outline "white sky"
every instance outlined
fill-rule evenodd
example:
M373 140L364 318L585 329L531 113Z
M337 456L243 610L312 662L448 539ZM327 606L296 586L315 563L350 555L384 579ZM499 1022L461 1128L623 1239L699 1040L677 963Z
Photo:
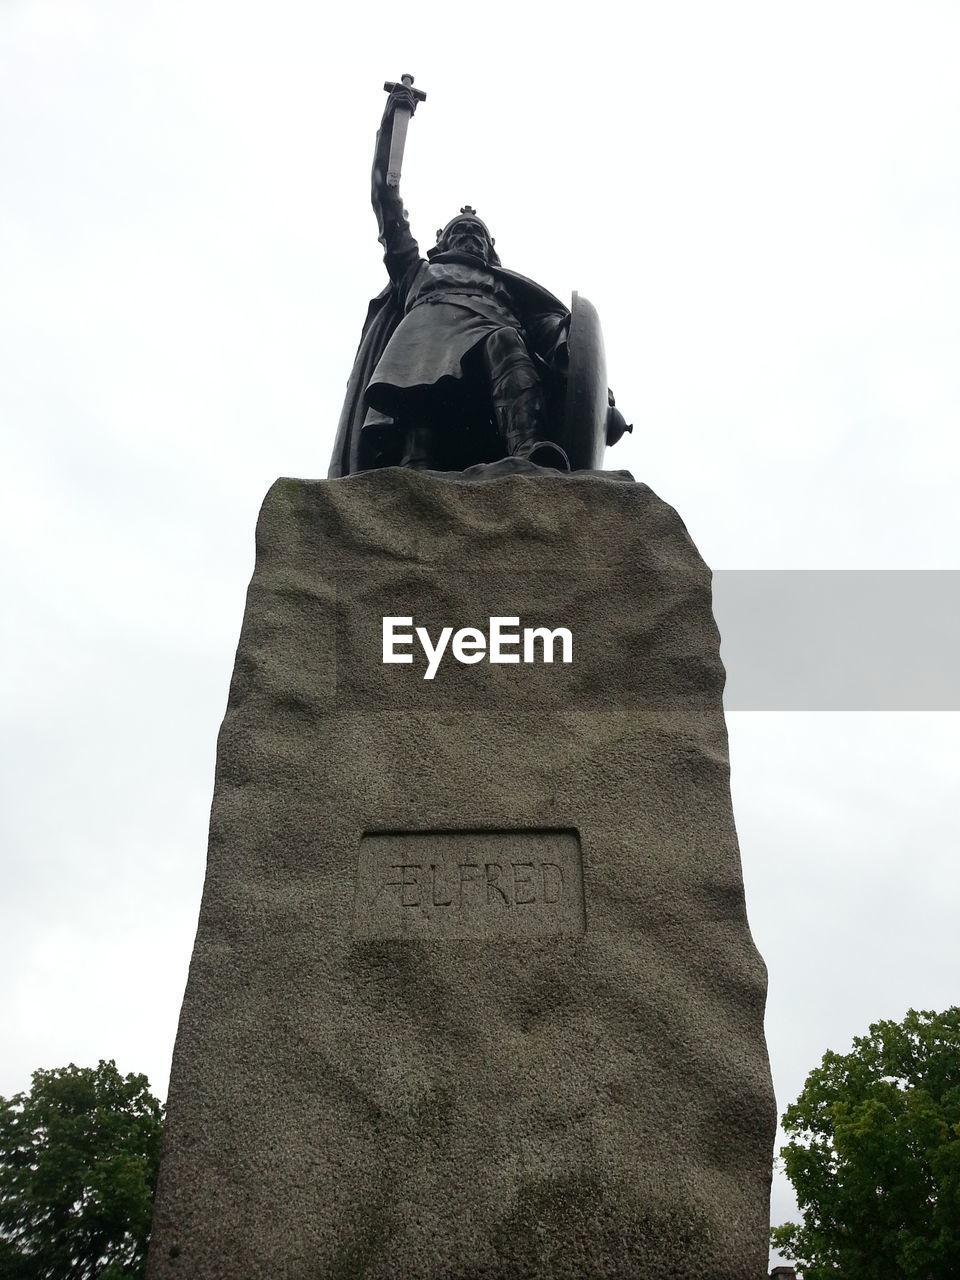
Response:
M163 0L0 0L0 421L3 431L2 666L5 711L1 934L5 1036L0 1094L28 1087L30 1070L113 1057L164 1092L201 889L214 753L253 554L253 527L261 497L277 474L322 477L366 302L384 281L368 194L369 161L386 79L411 70L430 97L411 125L403 190L421 246L466 201L492 226L503 261L563 296L582 289L603 317L611 384L636 434L608 455L675 505L713 568L959 568L960 388L960 11L954 3L761 2L557 5L355 4L332 16L315 4ZM827 1047L842 1050L875 1019L957 1003L957 715L731 714L735 801L752 926L771 973L768 1037L781 1111ZM789 1189L777 1178L772 1219L790 1216Z

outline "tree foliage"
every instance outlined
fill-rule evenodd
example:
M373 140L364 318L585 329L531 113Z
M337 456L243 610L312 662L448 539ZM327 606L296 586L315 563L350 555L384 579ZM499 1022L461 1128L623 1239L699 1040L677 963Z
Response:
M884 1021L871 1025L868 1036L854 1039L850 1054L826 1053L820 1066L811 1072L797 1101L784 1114L783 1125L791 1140L781 1151L786 1171L795 1189L804 1222L772 1229L773 1246L797 1262L805 1280L926 1280L935 1276L960 1276L960 1007L940 1013L910 1011L902 1023Z
M120 1076L113 1061L101 1061L97 1068L69 1067L33 1073L31 1092L0 1100L0 1280L118 1280L142 1276L160 1152L162 1109L143 1075Z

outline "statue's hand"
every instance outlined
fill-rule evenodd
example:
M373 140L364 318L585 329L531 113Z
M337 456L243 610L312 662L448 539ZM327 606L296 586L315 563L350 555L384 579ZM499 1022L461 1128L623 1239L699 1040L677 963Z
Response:
M383 117L383 125L389 121L398 107L408 110L412 116L417 106L417 100L411 88L402 84L397 84L388 95Z

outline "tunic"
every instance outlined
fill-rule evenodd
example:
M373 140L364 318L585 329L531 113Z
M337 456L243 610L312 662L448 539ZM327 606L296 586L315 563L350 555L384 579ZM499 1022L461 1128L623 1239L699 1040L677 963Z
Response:
M459 254L440 254L432 260L418 274L414 285L407 294L404 316L388 342L366 391L367 404L384 413L389 413L399 395L416 394L436 385L441 379L461 379L465 357L490 334L503 326L520 329L507 289L480 260Z

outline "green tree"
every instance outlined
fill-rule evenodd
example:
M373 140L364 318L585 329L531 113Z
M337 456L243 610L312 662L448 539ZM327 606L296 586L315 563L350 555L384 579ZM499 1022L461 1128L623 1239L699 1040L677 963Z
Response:
M804 1280L926 1280L960 1274L960 1007L940 1013L910 1011L902 1023L884 1021L871 1025L868 1036L854 1039L852 1052L842 1055L827 1051L820 1066L811 1072L797 1101L784 1112L783 1125L791 1141L780 1150L786 1171L794 1187L804 1222L775 1227L770 1234L775 1248L797 1262Z
M142 1276L161 1144L162 1108L143 1075L120 1076L113 1061L101 1061L97 1068L69 1067L33 1073L31 1092L0 1100L0 1280L117 1280Z

